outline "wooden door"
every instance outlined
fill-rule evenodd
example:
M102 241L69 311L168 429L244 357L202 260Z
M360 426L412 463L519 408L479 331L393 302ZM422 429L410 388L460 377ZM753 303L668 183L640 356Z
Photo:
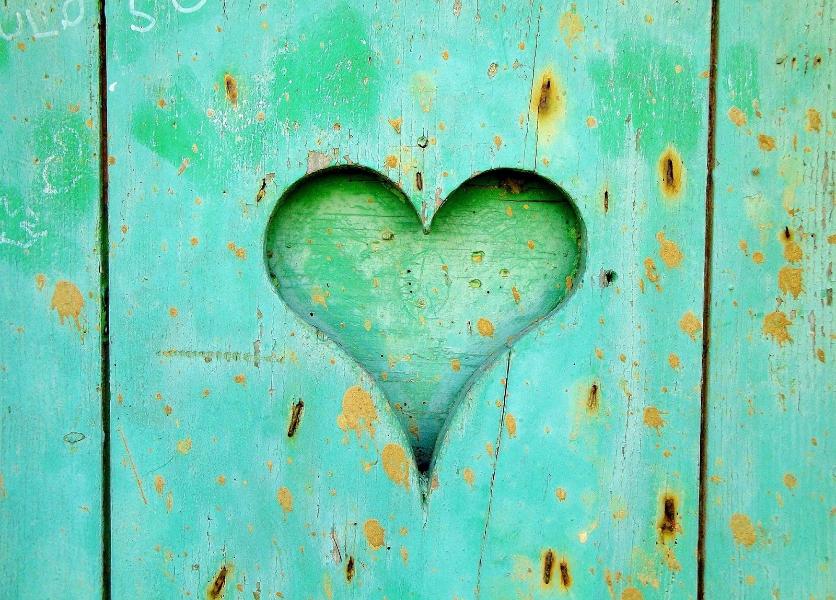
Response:
M832 227L831 6L825 2L668 2L284 2L177 0L55 1L0 6L3 160L0 169L0 297L6 327L0 352L0 567L9 597L501 599L522 598L828 598L834 593L830 563L834 495L830 469L833 388Z

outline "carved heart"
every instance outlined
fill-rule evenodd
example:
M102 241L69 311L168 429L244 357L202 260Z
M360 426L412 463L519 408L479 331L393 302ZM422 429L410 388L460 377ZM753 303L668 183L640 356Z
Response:
M534 174L508 170L489 171L467 181L452 194L423 229L413 207L395 186L378 174L358 168L332 168L304 177L285 193L269 221L266 234L266 256L271 278L284 302L303 319L329 335L375 377L409 433L419 470L428 469L436 440L454 401L476 372L529 327L549 314L565 299L580 268L583 251L583 229L579 215L567 195L554 184Z

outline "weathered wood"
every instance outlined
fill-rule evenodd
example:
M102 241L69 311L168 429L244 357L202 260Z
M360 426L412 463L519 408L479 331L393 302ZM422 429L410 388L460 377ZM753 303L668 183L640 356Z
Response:
M4 598L100 598L102 570L102 433L100 387L99 158L98 45L97 15L90 2L56 0L36 2L10 1L0 6L0 257L0 553L0 595Z
M578 4L471 2L432 3L168 3L108 3L111 166L113 451L113 580L115 597L170 597L187 594L346 598L462 598L545 597L566 592L579 598L686 598L695 597L704 211L709 47L709 2ZM384 388L333 342L290 311L272 287L262 255L268 219L282 193L307 173L335 164L354 164L378 171L399 185L424 220L469 177L492 168L529 169L559 184L576 203L586 231L586 268L567 303L495 360L451 415L436 458L428 500L424 505L408 437L381 392Z
M718 73L713 268L706 504L706 598L831 598L834 592L833 471L834 376L833 231L833 4L822 0L794 3L741 1L721 2Z

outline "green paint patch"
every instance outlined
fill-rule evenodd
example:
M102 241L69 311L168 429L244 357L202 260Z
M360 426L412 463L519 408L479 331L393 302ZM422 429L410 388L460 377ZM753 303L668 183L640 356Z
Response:
M726 75L721 81L726 87L726 97L729 101L751 117L760 93L758 77L759 65L758 54L752 46L741 44L736 44L728 49L728 51L719 57L720 67Z
M612 59L598 58L591 61L589 71L596 88L598 126L595 130L600 136L602 150L609 156L621 155L625 143L637 144L649 156L655 158L670 142L686 152L696 149L701 138L706 80L701 79L684 53L671 51L657 44L625 39L616 45ZM636 141L626 141L627 132L635 132Z
M288 121L303 124L315 123L324 127L340 121L354 125L364 124L376 118L378 99L378 67L368 42L369 38L365 23L358 13L345 3L327 11L319 10L308 19L300 22L296 35L288 45L288 50L279 54L275 66L275 84L271 100L279 114Z
M269 223L266 238L266 256L270 274L280 296L299 316L337 341L377 380L411 435L419 467L428 467L437 437L454 400L473 375L529 327L551 313L566 298L579 271L583 254L582 223L569 198L555 185L539 177L506 170L491 171L470 180L452 194L425 228L401 192L380 175L359 169L334 168L305 177L282 198Z
M131 124L131 133L137 141L177 169L178 175L216 188L222 185L229 172L224 165L227 154L219 151L222 145L210 114L200 108L193 99L204 89L211 89L211 84L203 86L189 69L179 69L173 77L174 86L160 88L156 97L150 97L136 109ZM209 154L214 149L218 154Z
M5 43L0 44L0 71L5 71L8 65L9 61L9 48L10 44L3 42Z

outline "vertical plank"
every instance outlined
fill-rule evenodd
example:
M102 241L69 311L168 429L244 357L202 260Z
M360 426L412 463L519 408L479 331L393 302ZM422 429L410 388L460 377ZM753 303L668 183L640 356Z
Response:
M98 32L97 11L92 1L9 1L0 8L0 137L2 144L0 167L0 423L0 577L5 598L100 598L102 570L102 457L100 320Z
M833 483L834 328L832 260L834 239L833 226L833 4L825 1L803 1L789 7L782 2L721 1L718 73L713 268L706 506L706 598L824 598L833 596L833 508L836 501Z
M111 153L112 316L114 559L114 594L121 597L170 597L187 594L346 598L542 598L567 593L576 597L695 598L706 127L709 51L709 3L648 2L639 7L611 0L586 5L448 1L411 7L401 2L253 3L229 0L221 6L198 2L108 4ZM532 170L558 183L575 201L587 229L586 270L572 283L575 293L559 311L487 366L448 421L426 505L414 467L393 477L390 458L412 444L378 386L381 374L364 372L341 348L286 308L269 282L263 258L265 227L283 192L307 173L333 164L355 164L381 172L401 187L420 215L427 217L466 180L487 169L503 167ZM374 427L341 428L359 386ZM305 407L292 437L289 424L300 399Z

